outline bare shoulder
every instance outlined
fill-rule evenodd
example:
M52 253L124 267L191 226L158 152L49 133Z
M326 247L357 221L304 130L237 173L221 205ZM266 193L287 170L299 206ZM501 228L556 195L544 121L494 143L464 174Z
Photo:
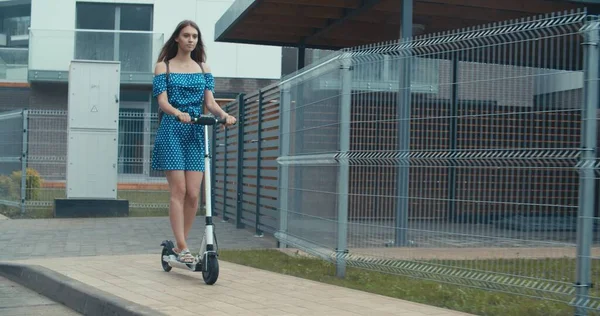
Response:
M154 74L156 75L164 73L166 73L166 63L164 61L160 61L162 62L158 62L155 66L155 69Z
M211 69L209 65L207 63L203 62L201 63L202 69L203 69L205 73L211 73Z

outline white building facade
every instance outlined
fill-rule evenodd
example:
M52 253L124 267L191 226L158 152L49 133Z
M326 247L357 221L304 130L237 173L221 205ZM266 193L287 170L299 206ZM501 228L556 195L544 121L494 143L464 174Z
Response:
M250 92L276 81L281 77L282 49L278 47L214 42L215 23L234 1L230 0L6 0L0 0L0 87L8 88L16 94L16 88L29 89L27 94L28 104L19 99L9 98L0 91L0 108L21 108L27 106L34 108L66 109L68 72L70 61L75 59L94 60L117 60L121 62L121 107L138 108L145 102L148 111L154 102L150 94L154 67L160 50L179 22L185 19L193 20L199 25L207 55L207 60L216 79L216 98L229 99L239 93Z
M152 81L159 51L181 20L191 19L199 25L207 55L207 61L215 77L215 97L220 104L227 103L241 93L249 93L278 81L282 72L282 48L278 47L214 42L215 23L234 1L228 0L0 0L0 111L28 108L50 110L64 118L68 105L68 89L69 67L72 60L119 61L121 65L119 107L119 181L145 181L149 179L164 178L162 174L151 170L149 165L157 122L150 117L157 113L158 105L156 99L152 97ZM37 143L46 145L30 149L30 155L41 157L63 157L64 153L66 120L55 120L52 115L42 120L32 121L30 125ZM44 179L62 179L65 171L63 167L44 163L37 164L30 161L31 165L43 175Z

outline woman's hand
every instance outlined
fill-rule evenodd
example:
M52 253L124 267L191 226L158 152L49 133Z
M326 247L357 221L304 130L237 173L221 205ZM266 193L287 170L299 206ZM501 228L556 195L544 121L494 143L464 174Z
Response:
M224 118L225 120L225 126L229 126L233 125L237 122L236 118L227 114L226 114Z
M185 123L190 123L191 121L191 116L187 113L183 112L179 112L176 116L180 122Z

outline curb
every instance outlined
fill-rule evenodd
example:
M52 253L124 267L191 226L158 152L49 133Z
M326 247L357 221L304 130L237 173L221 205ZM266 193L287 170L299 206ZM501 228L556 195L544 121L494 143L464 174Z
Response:
M138 304L129 301L93 287L44 267L36 265L25 265L5 263L0 263L0 275L41 294L58 303L60 303L83 315L106 316L131 316L154 315L166 315L160 312Z

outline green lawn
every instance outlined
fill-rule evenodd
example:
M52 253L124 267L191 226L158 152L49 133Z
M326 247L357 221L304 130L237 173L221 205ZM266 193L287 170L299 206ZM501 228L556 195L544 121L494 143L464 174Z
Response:
M134 217L157 216L168 216L169 191L148 191L120 190L117 198L130 200L130 216ZM0 205L0 214L13 218L49 218L53 217L53 206L42 206L28 207L27 212L22 216L19 209ZM48 202L52 205L55 198L66 198L65 189L40 189L35 201L39 201ZM150 207L141 206L137 206L133 203L155 204ZM202 208L197 215L204 215Z
M476 315L495 316L573 316L575 311L566 304L551 301L529 298L521 296L435 282L353 268L348 268L346 278L340 279L335 276L335 268L333 264L316 259L299 256L291 256L276 250L257 250L247 251L219 250L221 260L316 281L350 288L415 302L464 312ZM476 264L487 269L493 266L495 271L503 271L509 273L523 273L523 267L537 265L538 263L527 263L528 260L517 260L491 261L479 260ZM574 266L562 259L546 260L549 264L544 266L548 274L558 278L562 278L573 275ZM468 266L466 262L455 262L461 266ZM587 315L599 315L590 313Z

